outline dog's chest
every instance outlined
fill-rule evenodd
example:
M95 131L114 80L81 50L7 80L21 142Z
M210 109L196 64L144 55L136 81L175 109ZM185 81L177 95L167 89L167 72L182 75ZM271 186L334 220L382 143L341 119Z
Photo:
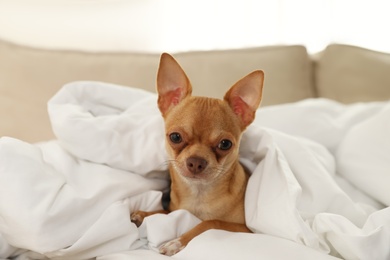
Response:
M205 203L201 201L192 199L194 200L187 200L182 202L184 203L181 203L180 207L189 211L197 217L202 220L207 220L219 218L217 213L213 206L209 203Z
M211 199L209 194L200 192L196 192L181 200L179 207L185 209L189 211L200 219L202 220L221 219L221 216L223 216L224 210L221 206L221 198L217 199Z

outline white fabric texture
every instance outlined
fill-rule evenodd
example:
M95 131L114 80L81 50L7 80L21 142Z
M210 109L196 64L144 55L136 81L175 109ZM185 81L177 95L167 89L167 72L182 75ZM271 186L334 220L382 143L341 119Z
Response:
M166 215L152 215L138 228L130 222L129 215L134 210L155 210L161 208L161 192L168 187L167 163L164 142L163 120L156 106L156 95L137 89L96 82L76 82L67 85L51 99L48 106L53 128L58 140L39 144L30 144L11 138L0 138L0 258L18 256L22 258L83 259L96 257L102 259L169 259L155 252L161 244L182 234L201 221L187 211L179 210ZM244 133L240 148L241 162L252 172L248 185L245 202L247 226L256 234L243 234L212 230L200 235L173 258L179 259L254 259L263 258L332 259L331 255L347 259L390 259L390 192L388 187L390 172L389 162L390 146L388 136L390 120L390 102L344 105L323 99L313 99L296 103L263 108L258 111L255 122Z

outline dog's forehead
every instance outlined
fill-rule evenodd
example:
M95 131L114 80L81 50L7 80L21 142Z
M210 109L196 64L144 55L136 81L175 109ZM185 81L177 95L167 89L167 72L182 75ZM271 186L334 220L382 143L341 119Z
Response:
M238 126L237 118L234 114L232 110L226 102L222 100L212 98L200 97L191 97L186 99L173 109L167 119L171 121L170 125L177 125L183 128L188 134L203 135L208 135L212 138L217 138L221 133L228 132L235 136L240 136L240 130Z

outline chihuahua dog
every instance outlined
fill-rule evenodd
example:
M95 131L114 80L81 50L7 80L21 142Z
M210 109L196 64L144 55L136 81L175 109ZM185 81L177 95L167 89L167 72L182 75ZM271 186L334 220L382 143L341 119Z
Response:
M168 210L149 212L137 211L131 214L131 221L139 226L145 217L158 213L167 213L179 209L187 210L203 221L181 236L161 246L160 253L167 255L172 255L180 251L196 236L209 229L218 229L235 232L250 232L245 223L244 199L249 176L239 162L239 144L242 133L245 129L254 119L256 111L261 101L264 76L263 71L257 70L247 75L232 86L227 92L222 100L212 98L191 96L192 87L188 78L183 70L173 57L165 53L161 57L157 76L158 106L165 121L166 143L171 181L170 201Z

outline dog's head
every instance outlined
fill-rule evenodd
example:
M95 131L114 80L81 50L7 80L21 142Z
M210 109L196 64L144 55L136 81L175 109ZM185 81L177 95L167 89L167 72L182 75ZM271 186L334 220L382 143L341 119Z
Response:
M162 54L157 77L158 106L165 120L166 142L167 149L173 170L185 180L196 180L203 181L214 180L228 171L233 169L238 161L239 144L241 135L244 129L254 120L255 112L261 102L264 73L258 69L240 80L229 89L222 100L204 97L195 97L191 95L192 89L189 79L174 58L168 54Z

